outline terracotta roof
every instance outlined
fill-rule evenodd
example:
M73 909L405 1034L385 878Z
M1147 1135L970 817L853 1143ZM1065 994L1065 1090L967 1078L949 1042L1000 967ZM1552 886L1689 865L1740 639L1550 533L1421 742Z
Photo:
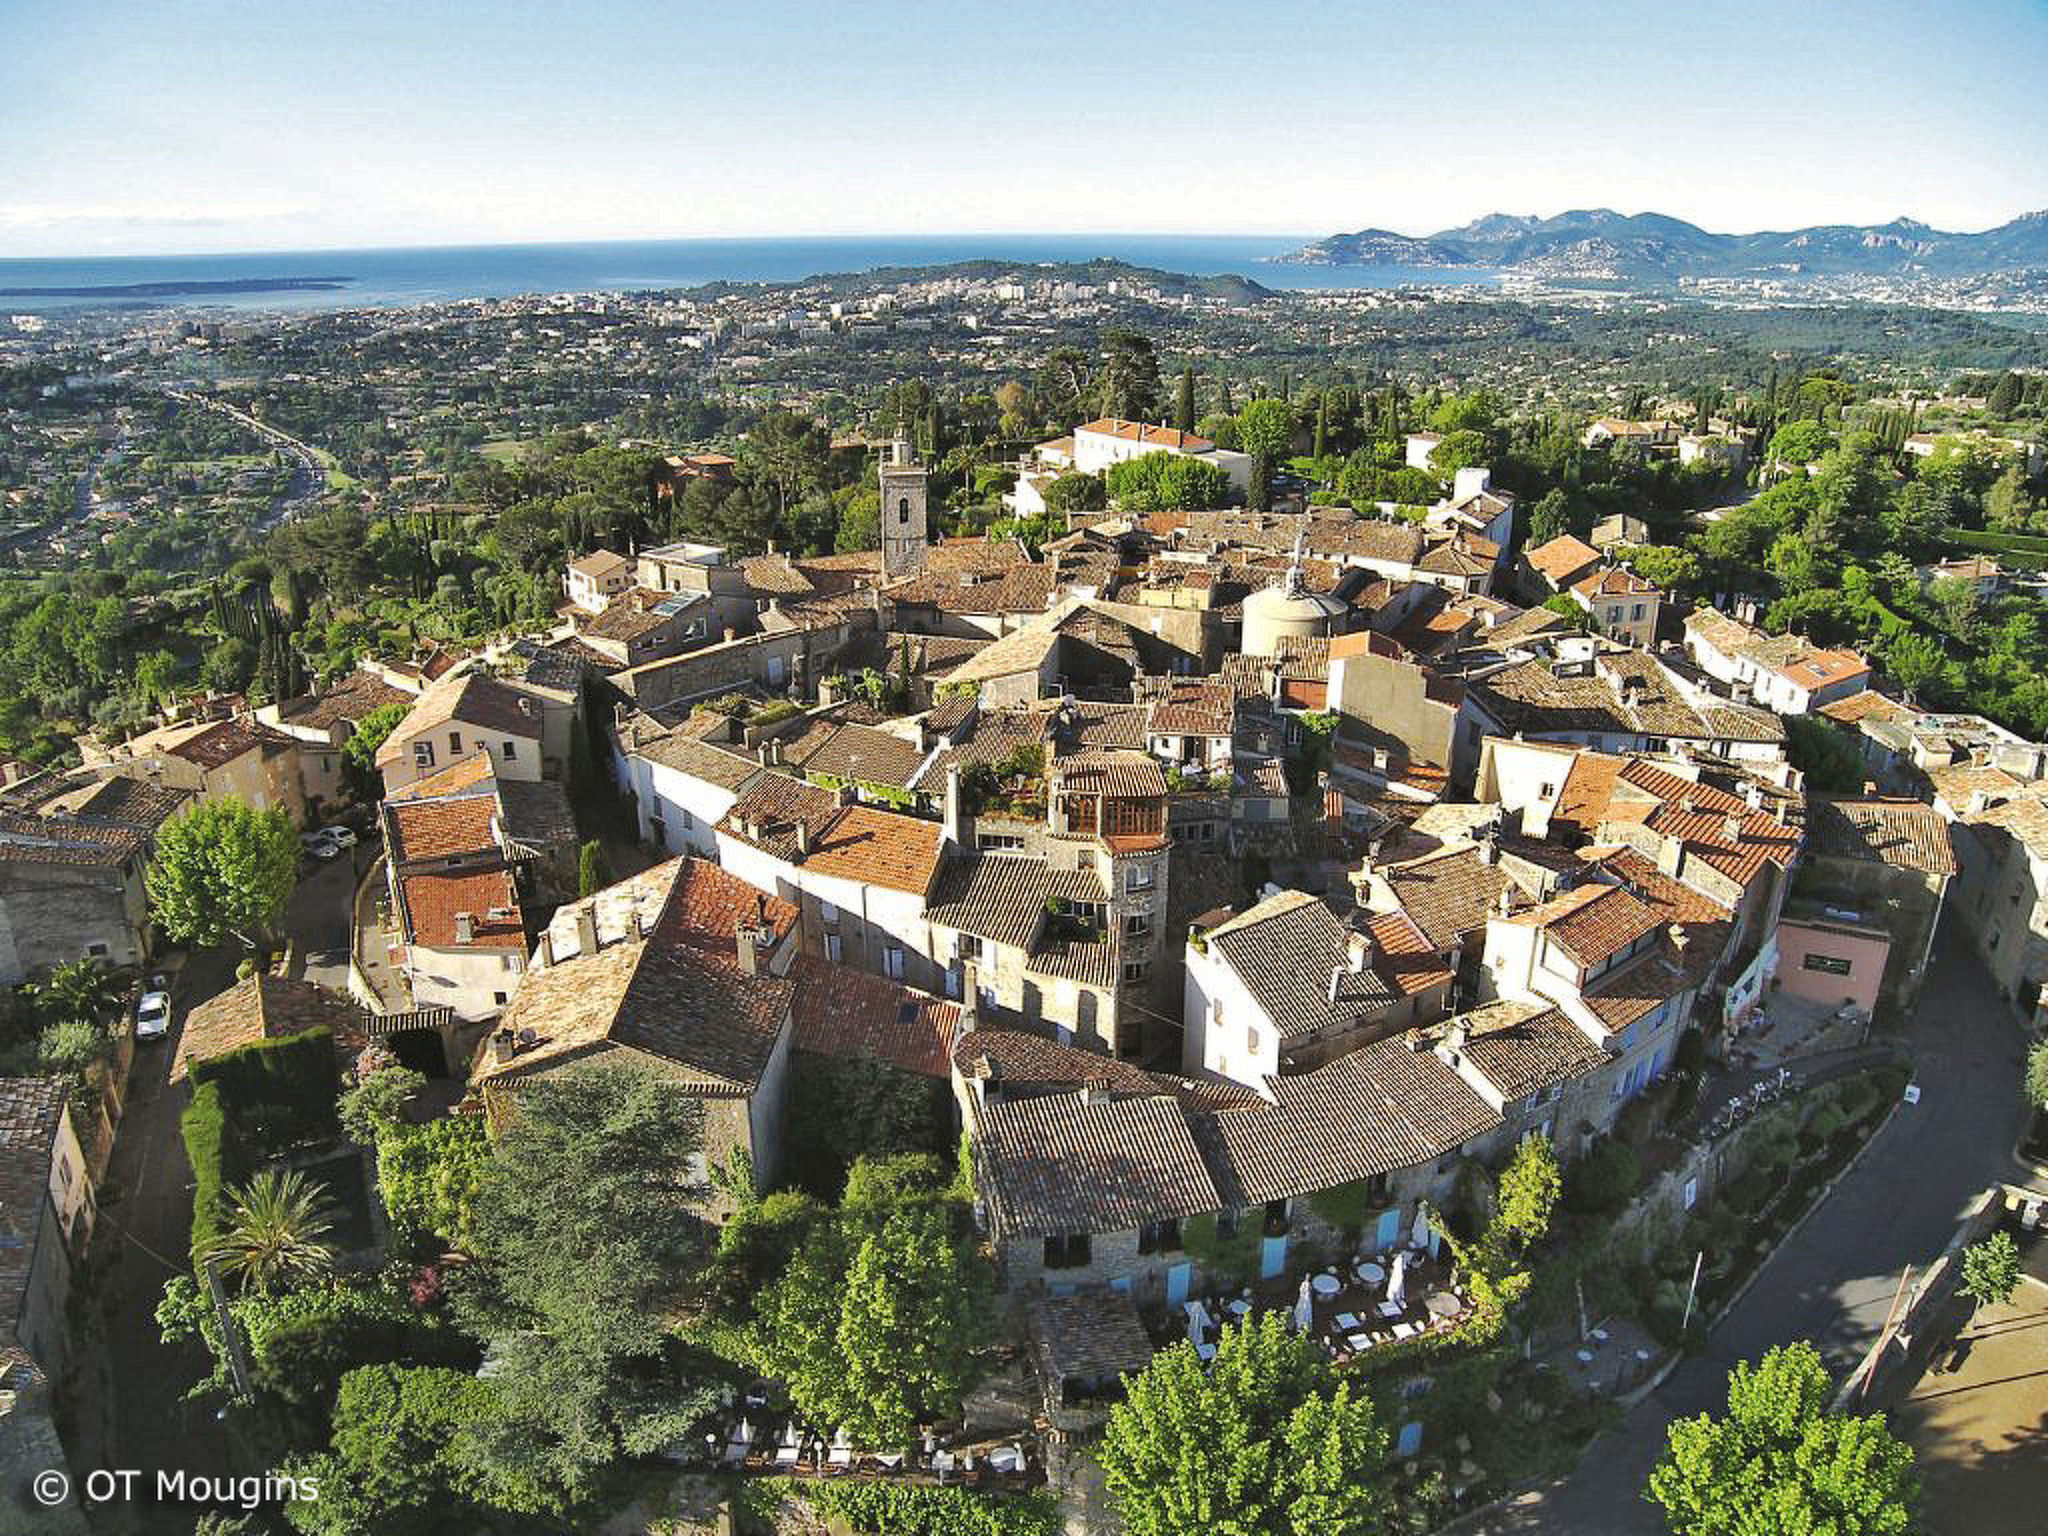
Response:
M218 722L166 748L168 754L183 759L209 771L225 766L252 752L273 753L289 746L289 738L245 720L236 718Z
M1554 587L1561 589L1603 558L1599 550L1574 536L1566 534L1527 551L1525 557L1530 565Z
M1317 1035L1393 1004L1397 994L1372 965L1352 971L1348 933L1322 901L1302 892L1284 890L1203 934L1210 951L1221 955L1285 1041ZM1333 973L1337 982L1335 999L1331 996Z
M798 986L792 1005L795 1047L818 1055L868 1059L923 1076L945 1078L949 1072L949 1054L960 1019L960 1005L916 991L868 972L802 955L795 961L791 974Z
M180 1036L177 1056L168 1077L173 1083L184 1079L193 1063L207 1060L261 1040L279 1038L318 1028L327 1028L343 1039L362 1034L366 1015L350 998L321 986L264 972L246 978L188 1011Z
M0 1323L0 1337L13 1344L35 1264L42 1221L48 1208L55 1139L64 1113L67 1085L62 1077L0 1077ZM29 1530L34 1523L25 1521L19 1528Z
M1660 914L1622 887L1587 883L1506 920L1543 929L1548 937L1586 968L1596 967L1658 927Z
M1918 712L1901 703L1873 690L1867 688L1858 692L1819 706L1817 712L1841 724L1854 725L1866 719L1902 723L1918 717Z
M920 895L929 891L938 864L942 830L938 824L858 804L842 807L814 836L809 853L798 860L806 870Z
M411 740L423 732L453 722L492 733L537 741L541 733L540 705L532 697L484 673L472 671L444 678L427 688L375 756L380 765L403 758L409 753Z
M1806 826L1810 852L1826 857L1839 857L1945 876L1954 875L1958 868L1950 837L1950 823L1931 806L1917 801L1817 798L1809 804Z
M1412 997L1437 987L1447 987L1453 979L1453 971L1443 963L1437 949L1414 921L1404 913L1385 913L1368 916L1363 923L1374 945L1371 967L1399 996Z
M917 742L864 725L819 722L824 729L807 733L801 753L792 747L787 760L810 776L826 776L842 782L875 784L895 788L907 788L927 755Z
M1100 904L1109 899L1096 875L1049 869L1043 859L1007 853L973 853L946 860L926 908L928 922L1019 949L1029 948L1044 918L1047 901L1055 899Z
M386 798L387 803L403 803L464 795L494 781L494 770L488 754L477 754L458 761L391 792Z
M1063 792L1101 795L1117 799L1149 799L1164 796L1167 791L1164 775L1157 762L1149 756L1119 752L1091 752L1058 759L1054 769L1060 779Z
M696 739L682 730L668 730L642 717L633 722L633 728L622 744L630 754L736 793L765 770L756 758Z
M424 870L401 874L398 881L401 927L407 943L437 949L525 949L525 933L518 894L510 868L495 860L484 865L445 870ZM456 916L465 913L471 918L471 936L465 945L457 942Z
M838 793L785 773L769 773L751 783L739 796L718 825L718 830L746 841L785 862L795 862L799 854L798 822L804 822L815 835L841 807Z
M469 854L495 854L498 847L495 833L498 807L494 794L483 793L464 796L390 802L384 809L388 853L399 865Z
M528 970L500 1020L500 1029L528 1037L508 1063L479 1057L478 1080L504 1080L567 1064L613 1046L630 1049L700 1077L699 1092L750 1093L765 1071L798 988L796 980L762 971L750 977L739 970L736 927L762 917L778 945L797 921L796 909L703 860L684 858L668 862L559 912L551 928L557 963ZM597 917L599 948L586 956L575 946L579 914L587 904Z
M1190 1108L1218 1107L1255 1101L1254 1093L1235 1084L1190 1079L1146 1070L1139 1065L1075 1045L1068 1045L1022 1030L983 1027L962 1036L951 1050L952 1064L965 1082L983 1081L989 1093L1012 1099L1071 1093L1092 1083L1113 1096L1142 1098L1168 1094Z
M1175 429L1116 418L1099 418L1075 427L1074 436L1086 433L1140 443L1148 447L1164 448L1190 454L1208 453L1216 447L1212 441Z
M624 556L608 550L599 549L569 562L569 570L595 578L603 578L624 569L631 570L634 562Z
M356 723L375 710L390 704L411 705L415 696L364 670L358 669L313 695L289 702L280 708L280 717L297 726L325 729L341 721Z
M1156 733L1226 737L1232 735L1236 700L1233 689L1219 682L1173 680L1151 705L1149 727Z
M1583 577L1572 584L1572 590L1589 598L1648 596L1661 596L1661 590L1652 583L1623 566L1609 566Z
M1461 944L1466 934L1484 927L1489 918L1498 914L1501 894L1514 888L1500 862L1487 863L1476 844L1454 845L1384 869L1381 873L1400 907L1438 952L1447 952Z

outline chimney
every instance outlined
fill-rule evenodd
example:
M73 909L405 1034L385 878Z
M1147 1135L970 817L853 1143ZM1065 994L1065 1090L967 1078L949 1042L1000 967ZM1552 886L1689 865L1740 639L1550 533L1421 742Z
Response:
M539 939L537 957L537 969L545 969L553 966L555 962L555 950L552 929L542 931Z
M1372 947L1372 942L1368 935L1354 930L1348 933L1346 937L1347 959L1350 972L1355 975L1363 972L1370 958Z
M1443 1041L1446 1049L1453 1053L1462 1052L1471 1037L1469 1025L1462 1015L1450 1023Z
M468 946L474 942L474 915L468 912L457 912L453 919L454 944L458 946Z
M1723 826L1724 837L1732 845L1740 842L1742 830L1742 819L1738 814L1730 813L1724 817Z
M1674 879L1678 878L1685 863L1684 845L1678 838L1663 838L1659 844L1657 854L1657 866L1660 873Z
M1084 1082L1080 1090L1080 1097L1083 1105L1096 1105L1109 1103L1111 1089L1110 1080L1106 1077L1091 1077Z
M785 744L782 737L771 737L767 744L768 750L768 761L773 766L782 766L785 760Z
M577 911L576 918L579 949L579 954L587 956L597 953L599 945L598 941L597 918L594 902L585 902Z
M491 1037L491 1051L493 1064L502 1065L512 1060L516 1053L516 1037L510 1029L501 1029L494 1032Z
M1680 923L1671 923L1667 931L1671 944L1682 960L1690 940L1689 931Z
M1335 1005L1343 979L1347 973L1346 966L1340 963L1332 967L1328 988L1328 1000L1330 1004Z
M942 821L942 845L951 848L960 846L962 837L962 814L961 773L958 763L948 764L946 772Z
M759 933L753 926L743 921L735 925L736 957L741 974L752 977L760 973Z
M809 819L800 816L795 823L796 844L799 859L807 859L812 850L812 835Z
M978 961L969 959L962 961L962 993L960 1031L963 1035L980 1027L979 1008Z

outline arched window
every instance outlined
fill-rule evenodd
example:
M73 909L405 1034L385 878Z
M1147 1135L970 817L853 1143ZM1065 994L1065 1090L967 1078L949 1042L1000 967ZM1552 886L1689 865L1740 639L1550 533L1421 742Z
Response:
M898 512L899 524L907 524L910 519L910 504L908 498L899 498Z

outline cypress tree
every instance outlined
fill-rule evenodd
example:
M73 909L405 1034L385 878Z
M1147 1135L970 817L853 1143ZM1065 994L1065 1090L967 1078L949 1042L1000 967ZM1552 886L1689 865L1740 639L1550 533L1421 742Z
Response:
M1176 425L1181 432L1192 432L1196 421L1194 368L1190 365L1183 368L1179 381L1176 414Z
M1326 395L1319 402L1317 412L1313 443L1313 456L1320 461L1325 455L1327 450L1328 416L1328 401Z

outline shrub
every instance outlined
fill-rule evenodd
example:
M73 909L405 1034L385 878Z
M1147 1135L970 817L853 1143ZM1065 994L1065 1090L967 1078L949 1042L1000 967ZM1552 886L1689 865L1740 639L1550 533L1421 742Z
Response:
M339 1079L332 1035L324 1028L257 1042L206 1061L193 1062L189 1073L195 1085L218 1084L223 1106L242 1130L244 1118L259 1105L264 1135L255 1139L258 1151L274 1151L296 1142L316 1140L336 1134L339 1128L336 1106Z
M483 1119L478 1116L447 1116L419 1127L395 1126L379 1137L377 1145L378 1184L396 1237L409 1244L430 1233L460 1247L468 1247L470 1208L492 1159Z
M1565 1200L1567 1207L1577 1214L1602 1216L1615 1214L1624 1208L1636 1189L1640 1178L1640 1164L1634 1152L1620 1141L1609 1139L1572 1165L1567 1178Z
M1042 1491L1016 1496L991 1496L963 1489L922 1487L877 1482L828 1484L801 1488L802 1495L822 1512L842 1518L858 1536L1055 1536L1062 1528L1056 1501Z

